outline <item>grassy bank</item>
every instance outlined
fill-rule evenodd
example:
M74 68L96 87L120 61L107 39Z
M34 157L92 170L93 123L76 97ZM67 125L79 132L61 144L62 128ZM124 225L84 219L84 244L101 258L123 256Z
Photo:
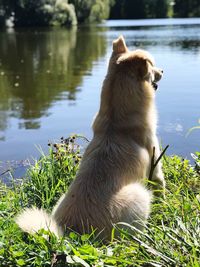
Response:
M58 239L50 233L42 231L40 233L31 236L21 232L14 221L14 216L25 207L34 205L38 207L42 207L50 211L52 207L62 193L66 191L77 171L79 163L81 159L79 148L75 144L73 138L61 140L61 144L50 145L50 150L48 155L42 155L41 159L35 162L34 166L30 167L27 173L27 177L20 181L12 182L10 186L0 183L0 266L39 266L136 266L182 266L195 267L199 266L200 258L200 153L196 155L195 162L192 167L187 160L184 160L177 156L163 158L163 164L167 184L166 195L166 199L155 199L152 208L152 212L145 231L141 233L134 234L134 229L130 229L129 233L121 233L119 240L114 239L114 227L112 241L108 244L104 244L97 240L95 234L80 236L73 232L61 239Z

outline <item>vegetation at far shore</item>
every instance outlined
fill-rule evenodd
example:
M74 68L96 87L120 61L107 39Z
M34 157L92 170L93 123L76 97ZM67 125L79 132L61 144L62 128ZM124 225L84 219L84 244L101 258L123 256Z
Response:
M99 22L106 19L130 19L153 18L184 17L200 17L200 4L199 0L36 0L0 0L0 26L11 25L16 27L21 26L54 26L52 25L70 26L85 22L89 23L94 22Z
M63 139L57 144L50 144L49 155L43 155L29 168L25 178L17 181L13 179L8 186L0 182L0 267L41 266L83 266L87 267L136 266L178 266L199 267L200 258L200 155L197 151L193 156L195 162L191 165L189 161L178 156L164 156L162 160L166 181L166 198L154 198L151 215L144 232L135 231L131 225L129 233L121 231L121 236L115 240L115 230L118 226L114 225L110 243L105 244L99 240L94 231L90 236L86 234L81 236L73 232L59 239L49 232L42 230L37 234L31 235L22 232L15 223L14 218L23 208L33 206L42 207L50 211L62 193L66 191L76 174L81 158L80 148L75 137Z

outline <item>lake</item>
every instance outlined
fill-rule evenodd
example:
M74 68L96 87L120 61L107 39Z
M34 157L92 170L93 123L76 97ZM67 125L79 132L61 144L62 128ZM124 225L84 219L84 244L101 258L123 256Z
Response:
M17 161L40 156L36 146L41 146L43 150L47 151L47 141L58 140L62 136L66 137L73 133L83 134L90 139L92 137L91 124L93 118L99 107L99 100L102 82L106 73L107 65L112 46L112 40L123 34L130 49L140 48L148 50L155 58L158 66L164 69L164 78L160 81L156 99L159 117L158 134L163 147L169 144L168 154L178 154L188 158L191 152L200 151L200 130L195 130L186 136L190 128L198 125L200 117L200 19L160 19L158 20L132 20L110 21L94 26L83 26L73 29L55 28L51 29L37 28L10 30L0 32L0 161Z

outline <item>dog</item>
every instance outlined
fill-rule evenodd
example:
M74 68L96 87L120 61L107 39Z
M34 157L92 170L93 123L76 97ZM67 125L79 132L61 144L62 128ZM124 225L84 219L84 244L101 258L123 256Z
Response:
M100 109L93 123L93 129L94 135L83 156L77 176L69 188L68 192L61 197L50 215L44 211L34 208L23 211L16 219L17 224L26 232L33 233L42 228L48 229L53 232L58 236L62 235L69 229L73 230L81 234L85 233L89 233L94 229L101 233L102 238L109 239L113 224L120 222L125 222L134 225L137 229L142 229L150 213L150 209L152 196L151 192L144 187L143 182L144 178L148 176L150 169L153 147L155 148L155 158L160 155L159 145L156 133L157 118L155 104L155 89L157 89L157 82L162 78L162 70L155 67L154 59L148 52L141 50L129 51L126 45L124 38L121 36L113 42L113 49L108 67L108 71L102 86ZM165 189L165 182L160 161L154 171L152 179L162 188Z

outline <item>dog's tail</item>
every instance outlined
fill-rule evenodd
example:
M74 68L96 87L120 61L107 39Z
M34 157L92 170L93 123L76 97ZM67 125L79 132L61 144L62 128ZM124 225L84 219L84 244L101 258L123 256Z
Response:
M33 234L37 232L41 229L49 230L49 231L54 233L58 237L63 235L63 230L58 225L52 215L49 214L45 211L41 209L33 208L29 208L31 209L25 209L22 213L17 216L15 221L18 225L23 231L28 233Z
M134 226L140 230L142 230L143 229L147 219L148 219L150 212L150 205L152 200L152 196L151 192L146 189L142 184L137 183L133 183L125 186L119 191L117 193L115 196L115 202L118 203L118 210L122 209L121 210L121 214L120 214L122 223L123 222L128 222L129 224L133 224Z

